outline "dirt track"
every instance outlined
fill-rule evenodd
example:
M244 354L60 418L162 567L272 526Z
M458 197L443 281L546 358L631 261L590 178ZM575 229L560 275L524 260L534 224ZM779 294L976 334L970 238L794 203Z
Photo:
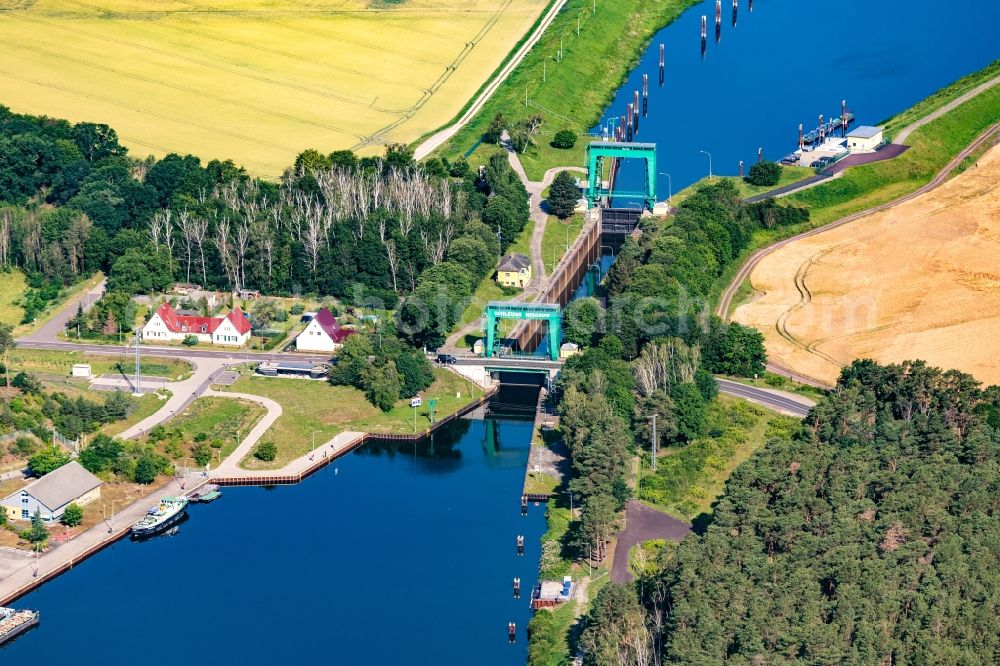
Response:
M937 366L965 370L987 383L1000 383L1000 212L1000 148L994 148L964 174L927 193L899 205L781 247L762 259L750 275L752 286L765 294L736 309L732 319L764 330L769 357L782 366L822 381L834 381L841 366L860 356L888 362L920 357Z

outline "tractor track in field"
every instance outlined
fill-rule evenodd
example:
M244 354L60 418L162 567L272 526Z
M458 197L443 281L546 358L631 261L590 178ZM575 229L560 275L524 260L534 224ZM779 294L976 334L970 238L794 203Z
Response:
M795 241L811 237L860 219L871 214L887 210L912 200L935 189L947 181L956 167L1000 130L1000 121L990 126L954 157L927 183L916 190L890 201L864 210L782 240L753 253L742 266L721 296L715 313L724 320L729 320L729 311L734 298L744 281L748 280L753 270L766 256ZM776 322L776 329L781 337L809 352L839 366L839 362L815 348L829 338L804 344L788 331L787 322L790 314L811 302L812 295L805 281L809 269L819 256L835 248L830 248L810 257L799 268L795 276L795 286L800 295L800 302L782 313ZM776 363L768 361L769 370L808 384L823 385L813 378ZM1000 81L1000 77L982 85L934 112L936 118L960 103ZM906 136L916 127L930 122L924 117L906 128L900 134Z

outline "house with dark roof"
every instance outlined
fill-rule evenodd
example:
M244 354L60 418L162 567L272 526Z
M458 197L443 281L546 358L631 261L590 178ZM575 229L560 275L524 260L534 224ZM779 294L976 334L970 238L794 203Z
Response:
M193 335L201 342L229 346L244 346L250 338L251 324L240 308L236 307L223 317L210 317L183 315L174 311L168 303L163 302L143 328L143 339L147 342L157 342L182 341L189 335Z
M51 522L60 520L67 506L72 503L83 506L100 498L102 482L75 460L62 466L1 500L0 507L7 512L9 518L16 519L30 520L37 509L44 521Z
M345 328L341 326L329 309L321 308L302 332L296 337L296 348L300 351L333 352L340 348L347 337L354 333L354 329Z
M503 286L524 288L530 281L532 276L532 267L530 258L523 254L517 253L504 256L501 260L498 268L496 281Z

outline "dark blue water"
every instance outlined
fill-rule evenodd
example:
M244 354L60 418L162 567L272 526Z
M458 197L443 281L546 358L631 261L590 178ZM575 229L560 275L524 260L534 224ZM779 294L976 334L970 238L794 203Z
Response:
M173 664L195 662L223 664L523 664L526 657L527 593L535 582L544 509L531 507L528 517L521 517L519 501L532 427L531 421L494 420L496 437L488 437L486 420L461 420L417 444L367 445L295 487L226 489L217 503L189 508L190 517L176 536L157 538L145 543L120 542L15 603L42 611L42 625L0 650L1 664ZM517 645L507 644L506 626L513 619L520 632ZM512 577L522 578L523 599L512 599ZM526 535L526 556L516 557L516 534Z
M658 144L658 171L671 174L674 192L708 175L709 159L701 150L711 152L713 173L736 176L740 159L747 168L756 161L758 148L763 146L765 158L776 160L797 148L799 122L808 130L817 124L819 114L839 116L842 98L856 114L858 124L878 124L939 89L1000 57L1000 43L995 26L1000 25L1000 3L977 0L911 0L907 2L803 2L799 0L756 0L750 13L747 0L740 0L736 27L731 24L732 0L723 0L723 21L720 43L715 42L715 2L699 3L656 36L637 67L605 113L604 120L623 114L636 89L641 91L642 73L650 76L649 116L641 119L636 140ZM625 164L616 188L633 191L642 188L641 163ZM708 43L701 55L700 16L708 15ZM665 82L659 87L659 43L665 44ZM668 196L668 177L660 175L656 186L659 201Z

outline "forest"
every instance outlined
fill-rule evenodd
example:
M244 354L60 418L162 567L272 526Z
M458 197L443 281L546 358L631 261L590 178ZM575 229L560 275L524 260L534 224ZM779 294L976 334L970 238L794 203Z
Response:
M0 106L0 271L20 267L38 289L64 286L99 269L108 275L108 293L134 294L162 291L178 280L225 291L256 290L275 295L308 294L335 296L354 304L391 309L416 291L428 305L404 307L411 342L437 343L454 322L461 305L528 220L528 194L503 158L492 160L482 173L471 174L463 160L450 165L438 159L416 164L407 146L388 145L385 156L360 158L346 150L324 155L314 150L304 150L277 183L252 178L230 161L202 164L197 157L172 154L143 160L130 158L109 126L20 115Z
M600 592L581 636L589 664L733 663L892 664L988 664L1000 659L1000 574L996 563L1000 554L1000 387L983 388L968 374L931 368L919 360L884 366L862 359L843 371L835 390L818 404L797 431L775 437L732 475L706 529L681 543L674 556L634 586L608 586Z

